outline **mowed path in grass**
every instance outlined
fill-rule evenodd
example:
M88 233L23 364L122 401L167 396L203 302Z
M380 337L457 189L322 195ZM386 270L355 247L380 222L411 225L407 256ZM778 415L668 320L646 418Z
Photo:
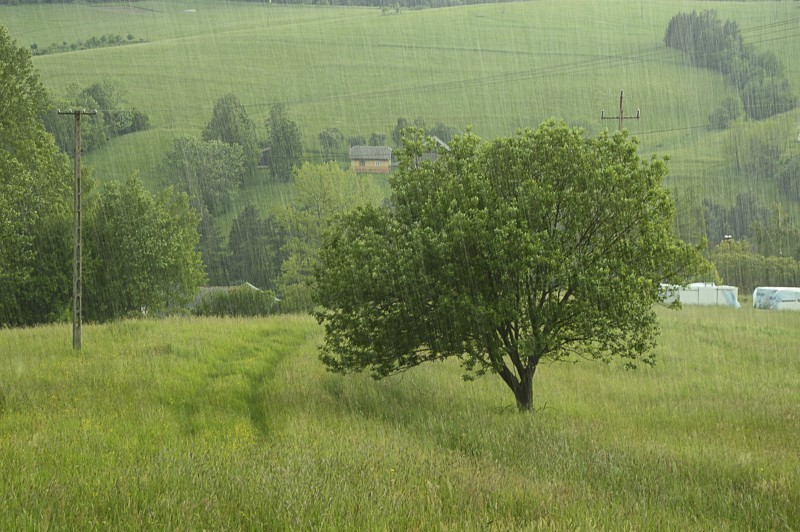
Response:
M658 311L664 328L657 367L633 371L591 362L542 365L536 377L536 415L517 415L512 396L497 377L463 383L456 363L432 364L377 383L365 375L341 376L327 373L316 357L322 331L309 316L283 316L253 320L195 319L140 320L84 328L84 351L71 351L68 325L0 332L0 528L180 528L469 529L484 528L791 529L800 525L800 350L797 346L800 313L687 308L680 312Z

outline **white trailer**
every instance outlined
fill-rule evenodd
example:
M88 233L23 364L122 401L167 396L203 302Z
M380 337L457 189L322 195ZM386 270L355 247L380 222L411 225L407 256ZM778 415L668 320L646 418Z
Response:
M692 283L686 286L661 285L665 293L664 302L669 303L678 300L685 305L716 306L722 306L736 308L742 307L738 301L738 287L724 285L718 286L712 283Z
M753 308L776 310L800 310L800 288L796 287L757 287L753 293Z

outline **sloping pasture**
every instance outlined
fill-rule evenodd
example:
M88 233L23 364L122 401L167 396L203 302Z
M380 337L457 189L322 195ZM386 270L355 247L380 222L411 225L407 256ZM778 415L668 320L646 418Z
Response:
M800 41L794 34L800 14L793 2L642 2L542 1L401 12L383 16L379 9L296 6L211 1L173 2L150 0L117 6L83 5L0 6L0 18L22 45L72 42L107 33L146 39L148 43L35 57L35 63L48 87L59 93L74 83L84 86L103 79L117 79L128 89L130 104L150 114L153 129L121 138L87 159L99 180L123 179L137 170L154 186L154 170L174 137L185 134L199 135L217 98L234 91L257 123L262 124L272 103L283 102L300 126L309 156L318 151L317 133L332 126L349 136L391 132L398 117L423 117L429 125L438 122L461 128L472 125L481 136L507 135L555 115L593 132L617 127L616 121L600 121L600 111L616 117L620 90L624 88L626 115L641 108L642 119L625 123L642 140L643 150L673 154L674 185L696 187L699 193L730 201L742 189L763 186L733 180L724 153L724 136L706 130L707 116L731 90L718 75L686 65L678 53L665 47L662 40L669 18L681 11L716 9L720 18L737 20L747 41L761 50L773 50L783 61L794 87L800 86L800 71L794 58L800 53ZM799 116L795 111L775 120L788 136L794 135Z

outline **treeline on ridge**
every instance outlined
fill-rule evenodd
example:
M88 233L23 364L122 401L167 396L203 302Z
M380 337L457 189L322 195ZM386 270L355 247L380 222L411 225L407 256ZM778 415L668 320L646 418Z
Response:
M719 71L736 90L748 118L759 120L791 110L796 106L797 100L786 77L782 63L771 51L759 52L751 45L746 45L736 22L728 20L722 23L714 10L698 12L679 13L670 20L664 38L664 43L683 52L693 66ZM712 112L712 123L723 129L729 121L735 120L738 106L729 103ZM728 120L719 120L727 116Z
M78 3L78 0L0 0L0 5L12 5L35 4L59 4ZM80 0L81 3L117 3L109 0ZM130 0L129 1L135 2L138 0Z
M285 4L350 6L377 7L382 8L386 13L394 9L396 13L400 8L409 9L440 7L497 3L505 3L513 0L242 0L249 2L268 4ZM60 4L77 3L79 0L0 0L0 5L47 4ZM116 3L110 0L80 0L86 3Z
M99 48L145 43L147 41L141 38L136 39L133 34L129 34L124 38L118 34L104 34L99 37L93 36L86 40L79 40L69 43L65 41L41 46L35 42L30 45L31 53L36 56Z

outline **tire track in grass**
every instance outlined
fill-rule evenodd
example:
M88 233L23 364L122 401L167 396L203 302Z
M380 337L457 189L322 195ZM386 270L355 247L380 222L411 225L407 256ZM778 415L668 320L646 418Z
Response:
M185 350L189 365L176 369L181 373L180 380L190 388L170 403L175 414L182 433L188 436L196 436L209 433L224 436L245 421L258 437L271 438L276 429L274 411L269 405L269 392L276 377L276 369L291 355L307 344L312 334L313 320L309 317L291 317L278 316L262 319L228 320L222 319L195 341L202 345L186 345Z

